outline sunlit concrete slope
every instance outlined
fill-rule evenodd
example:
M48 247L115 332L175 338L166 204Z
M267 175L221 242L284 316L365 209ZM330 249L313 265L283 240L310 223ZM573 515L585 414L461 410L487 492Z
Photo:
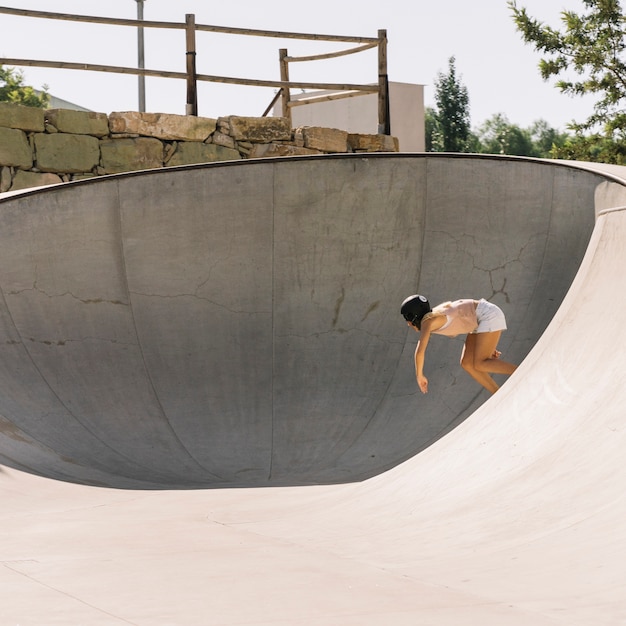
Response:
M6 466L62 480L119 487L188 487L345 482L375 475L418 453L463 420L487 398L457 365L461 341L433 341L429 350L430 395L418 397L410 360L417 336L408 332L397 311L404 296L420 291L434 302L461 297L487 297L504 308L510 326L500 347L509 360L521 361L545 329L569 287L588 244L599 196L619 196L624 187L608 175L556 163L508 158L434 155L352 155L346 156L233 163L137 173L48 188L6 198L0 204L0 461Z
M331 623L349 626L591 626L614 626L626 623L624 589L626 538L625 464L626 388L621 384L626 336L624 321L623 270L626 263L626 210L601 214L578 276L551 324L513 378L456 429L418 455L387 472L360 483L306 487L146 491L104 489L54 481L7 469L0 474L0 623L25 626L87 624L91 626L207 624L214 626L326 626Z
M72 437L44 429L46 414L40 420L46 443L35 445L16 419L6 419L9 397L24 415L40 401L35 376L21 386L8 361L3 366L5 456L41 460L26 473L6 466L0 473L0 624L27 626L116 625L305 626L613 626L625 624L626 478L626 389L621 380L625 366L624 269L626 262L626 200L619 179L565 169L554 168L554 177L570 176L579 196L585 196L598 216L585 252L557 310L511 380L454 429L411 458L364 481L327 485L236 488L139 490L93 487L32 475L64 473L79 481L105 477L119 487L122 475L94 445L92 465L85 460L70 474L72 459L53 452L55 445L71 445ZM86 307L105 304L79 288L42 280L63 248L53 237L23 248L41 254L30 291L41 291L48 299L79 298ZM558 274L545 259L535 277L535 291L558 284ZM563 218L562 235L542 256L556 255L566 270L568 220ZM418 434L428 397L406 392ZM2 345L13 351L15 372L27 372L15 346L30 341L17 335ZM529 312L550 308L549 290L526 306ZM2 286L5 299L17 298L20 288L6 284L11 273L5 266ZM26 306L5 315L4 328L16 328ZM434 159L451 171L474 160ZM4 214L4 228L23 218L15 208ZM520 175L544 164L520 161ZM137 458L149 459L149 441L137 448ZM155 299L176 299L161 284ZM131 438L139 426L119 418ZM450 398L459 388L442 384L441 394ZM532 327L530 316L519 313L519 326ZM163 251L155 251L146 262L159 264ZM132 247L127 225L122 239L126 250ZM522 340L511 322L512 345ZM486 185L482 195L505 195ZM112 302L124 295L101 290ZM402 340L399 352L410 351L410 341ZM77 365L73 371L80 381L87 377ZM424 228L433 242L438 228ZM73 435L80 446L81 430L75 425ZM65 244L76 249L77 232ZM90 239L95 249L107 239ZM102 338L102 330L94 327L91 336ZM137 329L146 328L135 311ZM393 432L384 443L393 450ZM389 315L397 318L397 306L389 307ZM149 241L150 228L143 234L138 240ZM121 384L109 367L109 380ZM112 346L123 347L119 334ZM407 280L418 281L416 269ZM415 167L422 159L409 157Z
M626 513L624 451L626 444L626 387L621 383L625 364L624 268L626 264L626 209L601 211L585 260L557 315L511 381L454 431L417 456L386 473L362 483L297 499L263 502L261 495L247 502L225 492L219 504L211 502L211 520L266 538L360 568L361 577L350 588L363 590L363 613L353 612L344 621L331 609L312 623L377 624L383 623L464 626L479 624L513 625L613 626L626 623L625 585ZM343 569L336 568L333 583L347 585ZM378 574L377 589L369 587L373 570ZM332 592L329 584L317 597Z

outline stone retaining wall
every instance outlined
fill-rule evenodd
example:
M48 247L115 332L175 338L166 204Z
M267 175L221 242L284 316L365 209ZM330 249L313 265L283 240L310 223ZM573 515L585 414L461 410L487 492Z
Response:
M121 172L229 160L280 156L359 152L398 152L397 138L381 135L352 134L342 130L316 127L291 128L286 118L263 118L232 116L215 119L155 113L117 112L109 114L58 109L45 110L0 102L0 192L20 189Z

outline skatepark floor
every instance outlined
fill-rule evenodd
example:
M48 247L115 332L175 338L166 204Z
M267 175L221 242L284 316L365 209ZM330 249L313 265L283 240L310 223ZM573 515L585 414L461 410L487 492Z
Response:
M626 177L622 168L516 159L408 157L264 161L251 167L179 168L13 195L2 201L4 234L0 264L4 356L0 365L0 495L0 624L10 626L339 625L450 626L607 626L625 623L626 479L626 389L620 380L625 358ZM397 312L403 296L426 287L444 297L488 296L506 309L509 325L504 350L521 361L518 370L489 398L455 372L460 345L454 341L432 350L430 398L417 393L410 359L416 342ZM247 188L247 206L217 183L228 181ZM265 181L272 178L270 224L262 214ZM197 183L177 207L168 204L192 180ZM268 279L260 272L268 245L273 256ZM211 195L225 208L203 213ZM445 176L452 176L459 185L446 197ZM280 204L292 208L281 227ZM361 204L364 180L370 205ZM185 240L185 254L170 242ZM90 197L99 210L85 213ZM169 186L174 196L157 201Z

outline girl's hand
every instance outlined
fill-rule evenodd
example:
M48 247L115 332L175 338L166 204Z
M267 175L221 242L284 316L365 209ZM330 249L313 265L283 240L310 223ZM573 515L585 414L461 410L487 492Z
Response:
M499 350L495 349L491 357L493 359L499 359L501 355L501 353Z
M428 390L428 379L424 376L422 375L417 377L417 382L419 387L422 392L422 393L426 394Z

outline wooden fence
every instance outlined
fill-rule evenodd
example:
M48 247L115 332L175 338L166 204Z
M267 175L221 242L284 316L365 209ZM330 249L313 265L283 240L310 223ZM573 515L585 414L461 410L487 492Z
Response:
M187 14L183 23L111 18L56 13L4 7L0 7L0 14L6 14L27 17L144 28L181 29L186 32L186 72L181 72L81 63L0 57L0 65L27 66L95 71L187 80L186 115L197 115L198 110L197 93L197 81L277 88L278 92L263 114L267 114L281 97L283 115L291 120L291 108L316 102L378 93L378 133L390 135L387 63L387 30L379 30L377 37L363 37L310 34L248 29L195 24L195 14ZM286 49L279 50L280 81L250 79L200 74L196 72L196 32L210 32L250 36L360 44L356 47L332 53L303 57L290 57ZM378 82L373 84L326 83L296 82L289 80L289 63L322 60L358 53L375 47L378 47ZM323 96L300 97L296 100L291 99L291 91L294 87L304 90L322 90L333 92Z

